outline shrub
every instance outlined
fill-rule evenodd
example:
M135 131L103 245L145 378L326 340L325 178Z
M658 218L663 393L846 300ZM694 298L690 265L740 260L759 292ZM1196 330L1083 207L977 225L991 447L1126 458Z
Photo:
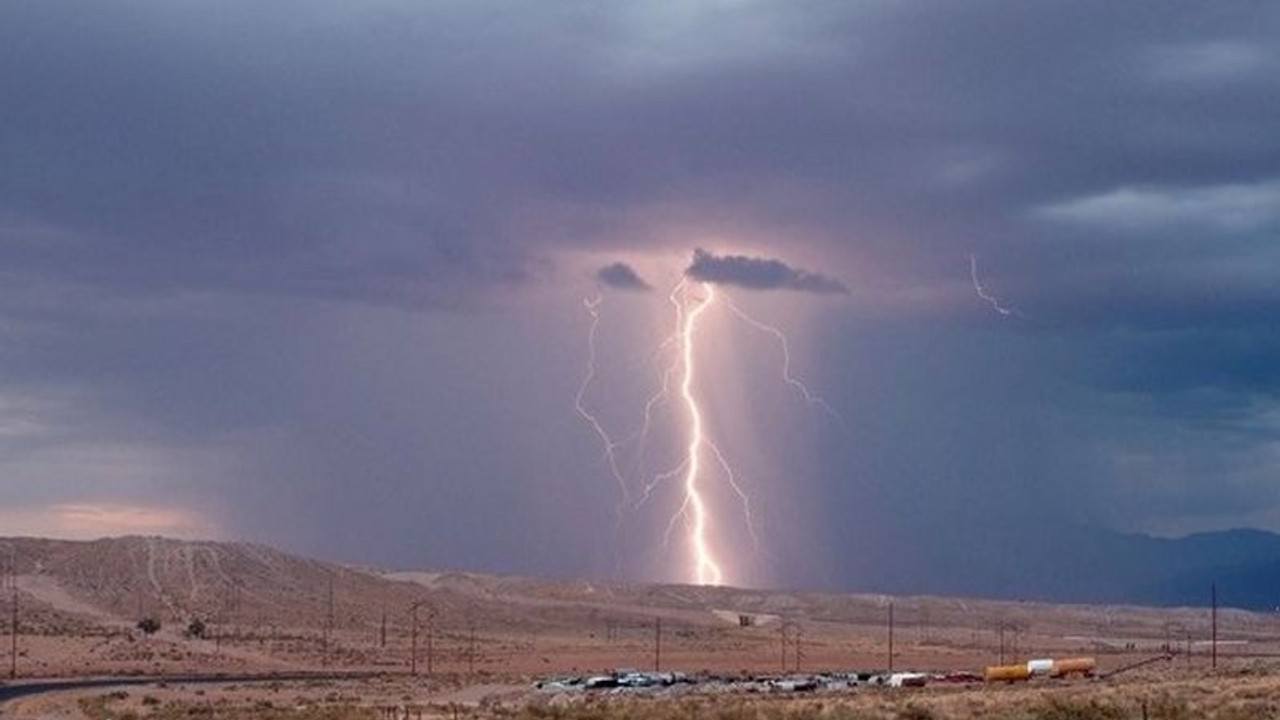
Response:
M936 720L935 712L924 706L913 704L909 704L899 711L897 716L899 720Z
M1061 698L1049 698L1031 715L1038 720L1126 720L1130 715L1118 706L1094 700L1081 700Z

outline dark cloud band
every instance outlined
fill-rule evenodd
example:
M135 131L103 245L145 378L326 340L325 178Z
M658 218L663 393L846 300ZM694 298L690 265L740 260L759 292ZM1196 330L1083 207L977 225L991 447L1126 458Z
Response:
M642 278L634 268L624 262L616 262L599 269L596 273L596 279L601 283L609 287L620 290L645 292L650 290L651 286Z
M692 263L685 271L686 276L700 281L758 290L788 290L818 294L846 294L850 291L842 282L828 276L791 266L777 259L759 258L737 255L718 256L701 249L696 249Z

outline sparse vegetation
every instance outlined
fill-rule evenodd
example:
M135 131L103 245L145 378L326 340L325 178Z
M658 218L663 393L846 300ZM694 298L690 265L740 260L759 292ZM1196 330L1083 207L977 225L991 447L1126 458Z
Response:
M905 708L899 711L897 715L897 720L937 720L936 714L928 708L917 704L908 704Z
M79 703L81 712L90 720L191 720L195 718L203 720L377 720L381 717L374 709L349 705L301 705L293 707L277 707L266 701L244 703L172 702L162 704L154 697L143 698L142 704L145 708L142 713L122 705L128 694L110 693L81 699Z
M1097 699L1082 699L1050 697L1031 711L1031 716L1037 720L1126 720L1130 715L1119 706Z
M660 609L678 614L663 622L662 666L691 673L734 670L742 678L778 672L778 617L796 618L806 628L803 651L806 671L874 669L884 663L884 614L877 598L727 590L724 597L695 589L613 588L608 594L549 581L499 579L459 574L430 577L430 589L346 570L336 573L320 564L233 545L197 546L134 539L93 546L49 545L60 553L45 564L50 570L25 599L18 671L26 676L255 674L281 667L384 670L380 678L287 680L200 685L173 682L117 695L85 694L81 714L93 720L276 719L356 720L390 716L390 707L437 720L549 720L1132 720L1153 720L1257 720L1280 717L1280 659L1280 620L1277 616L1221 610L1222 634L1232 640L1214 672L1204 651L1105 680L1044 681L995 686L934 683L921 690L881 688L819 694L690 694L686 686L644 695L530 691L531 681L561 674L579 676L647 663L654 634L641 615ZM1016 621L1021 629L1008 638L1010 658L1096 655L1101 669L1112 670L1162 651L1170 623L1199 638L1208 632L1206 614L1196 609L1071 606L900 598L898 660L903 668L978 670L998 657L995 622ZM423 626L417 639L420 678L407 679L412 638L404 609L424 593L438 593L432 635ZM736 604L763 607L778 615L763 624L741 628ZM328 581L337 576L335 621L324 644ZM474 670L470 665L470 621L478 624ZM429 636L435 669L424 672ZM154 594L147 566L154 566L159 589ZM1235 654L1244 642L1254 659ZM161 633L160 620L178 624ZM230 587L253 589L232 596ZM1086 648L1075 634L1092 638Z
M1135 720L1144 717L1142 702L1131 696L1136 687L1094 685L1074 688L1065 693L1053 688L1008 693L977 690L916 694L910 697L875 691L823 698L803 697L732 697L665 699L579 697L531 704L517 709L493 709L492 716L512 720L754 720ZM1273 699L1241 699L1242 692L1220 688L1218 692L1205 693L1206 686L1187 685L1187 697L1176 701L1148 702L1146 716L1150 720L1269 720L1280 716L1280 681L1273 681Z

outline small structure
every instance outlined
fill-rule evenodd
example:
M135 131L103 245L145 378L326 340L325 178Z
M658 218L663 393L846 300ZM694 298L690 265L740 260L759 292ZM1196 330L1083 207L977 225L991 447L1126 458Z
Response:
M893 688L912 687L925 687L930 677L924 673L906 672L892 673L888 679L888 686Z

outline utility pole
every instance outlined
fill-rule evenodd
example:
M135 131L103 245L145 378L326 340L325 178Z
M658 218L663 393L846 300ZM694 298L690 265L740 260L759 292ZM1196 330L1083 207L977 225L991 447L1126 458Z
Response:
M781 656L781 672L785 673L787 669L786 661L787 645L787 630L791 623L784 622L779 629L780 634Z
M660 672L661 668L661 618L660 616L655 619L654 654L654 666L655 672Z
M798 674L801 670L801 661L803 656L802 647L803 627L798 625L797 624L795 635L795 653L794 651L795 660L794 671Z
M1002 622L998 627L999 647L999 664L1004 666L1005 660L1005 626Z
M210 623L215 641L215 652L220 658L222 641L229 615L230 601L228 594L229 590L224 587L220 593L220 601L215 611L210 613ZM141 596L138 592L138 614L141 615Z
M1217 665L1217 601L1216 582L1211 584L1211 667L1216 669Z
M323 647L322 666L327 667L329 662L330 636L333 624L334 616L334 585L332 573L328 578L328 588L327 609L323 637Z
M473 676L476 654L475 648L476 646L476 623L474 619L470 619L469 624L468 666L468 674Z
M436 614L434 609L428 612L427 625L427 673L429 676L433 675L434 649L435 623Z
M17 654L18 620L19 615L18 606L18 599L16 557L16 545L11 545L10 573L11 597L11 636L10 671L9 675L11 679L17 679Z
M381 614L380 633L380 648L386 648L386 612L384 608Z
M888 670L891 674L893 670L893 604L891 601L888 605Z
M426 601L417 601L410 606L411 620L411 676L417 676L417 650L419 626L418 621L418 608Z
M229 622L231 627L230 634L233 641L239 639L239 632L237 624L240 607L240 586L234 583L231 587L231 597L229 603Z

